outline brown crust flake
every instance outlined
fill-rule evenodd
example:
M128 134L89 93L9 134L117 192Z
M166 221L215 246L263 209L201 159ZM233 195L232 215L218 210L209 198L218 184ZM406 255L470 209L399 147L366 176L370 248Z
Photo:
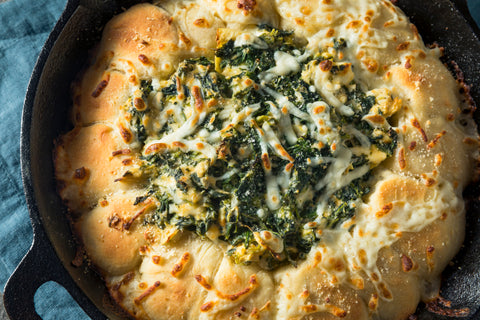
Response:
M402 263L402 268L404 272L408 272L412 270L413 266L413 262L410 257L406 256L407 255L402 255L401 259Z
M437 298L427 303L426 304L426 309L430 312L440 315L450 317L466 317L471 315L469 308L451 309L451 302L441 297L437 297Z
M100 95L107 86L109 82L110 78L110 75L107 75L106 79L105 79L101 81L100 82L92 93L92 97L96 98L100 96Z
M171 272L171 274L173 277L177 277L181 274L184 269L186 264L189 262L190 258L190 254L187 252L185 252L182 256L179 262L175 264Z
M161 283L160 281L156 281L156 282L139 296L133 300L136 305L138 305L146 298L150 295L159 287Z
M82 166L82 167L75 169L73 176L74 179L78 181L84 181L87 179L89 171L88 169Z

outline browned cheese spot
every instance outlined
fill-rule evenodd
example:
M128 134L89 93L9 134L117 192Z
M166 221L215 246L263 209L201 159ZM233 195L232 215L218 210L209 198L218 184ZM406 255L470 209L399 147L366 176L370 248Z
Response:
M330 60L322 60L324 61L320 62L319 66L322 71L326 72L331 70L333 66L333 62Z
M471 146L477 146L479 143L480 142L476 139L475 139L468 137L463 140L464 145L465 144Z
M152 256L152 262L157 265L160 264L161 260L161 257L157 255L153 255L155 256Z
M354 278L356 279L352 279L351 282L354 286L360 290L363 290L364 288L364 280L361 278Z
M421 175L423 179L426 186L429 187L433 186L436 182L436 180L432 178L427 176L426 174L423 174Z
M453 113L449 113L448 115L447 113L446 119L449 121L454 121L455 119L455 115Z
M175 264L171 272L171 274L174 278L175 277L179 276L184 269L186 264L189 262L190 258L190 254L187 252L185 252L182 256L180 260L177 264Z
M199 113L203 111L204 106L204 102L202 96L200 88L197 86L193 86L192 88L192 92L195 102L195 108Z
M404 272L408 272L412 270L413 266L413 262L410 257L406 256L407 255L402 255L401 260L402 264L402 268Z
M134 85L138 84L137 77L135 75L131 75L129 78L129 81L134 84L136 84Z
M386 204L382 207L380 211L379 211L375 214L377 218L380 218L384 216L390 212L393 208L393 203L389 202L391 203Z
M443 160L443 158L441 154L436 154L435 157L435 163L434 163L436 167L438 167L442 164Z
M188 47L190 47L192 45L192 41L184 34L185 33L179 32L179 36L180 40L181 41Z
M342 318L346 317L347 313L346 311L336 306L327 304L326 306L329 312L333 315L337 317Z
M238 0L237 3L237 8L243 10L245 14L247 14L254 10L257 3L256 4L256 0Z
M387 299L392 299L392 294L388 289L384 283L382 282L381 284L380 282L378 286L380 290L383 297Z
M307 16L311 14L312 12L312 11L311 7L307 6L303 6L300 8L300 12L305 15Z
M410 42L406 41L407 42L404 42L400 44L396 47L396 50L399 51L407 50L409 48Z
M249 316L249 318L255 319L259 319L259 311L258 309L254 307L252 310L252 311Z
M392 20L385 22L383 26L386 27L388 27L394 24L394 21L390 21Z
M172 146L176 148L184 148L187 146L182 142L178 141L174 141L173 143L172 141Z
M410 151L413 151L416 147L417 144L416 141L412 141L409 146L410 147L408 147Z
M271 165L268 154L267 153L263 153L261 157L262 161L264 167L267 171L271 169Z
M378 303L378 296L375 292L374 294L372 294L368 303L368 306L370 310L375 311L377 309Z
M133 103L135 108L139 111L144 111L146 109L146 105L143 99L139 97L136 97Z
M210 310L214 307L214 302L210 301L211 302L208 302L204 304L200 307L200 309L202 312L206 312Z
M123 140L127 143L130 143L132 141L133 137L133 135L129 129L124 127L123 125L119 125L120 135L121 135Z
M362 62L369 72L375 73L378 69L378 64L376 60L369 58L362 60Z
M414 24L410 24L410 26L414 35L414 36L416 40L420 40L420 36L417 28Z
M207 290L211 290L212 288L212 287L202 275L195 275L194 277L197 282L204 288Z
M161 284L160 281L156 281L156 282L139 296L133 300L136 305L138 305L146 298L154 292L160 285Z
M119 291L120 287L129 283L134 277L134 271L127 273L120 281L112 286L109 291L113 299L118 302L121 302L124 298L123 294Z
M197 19L192 23L196 26L202 28L209 28L210 26L209 22L208 21L208 20L201 18Z
M406 69L410 69L412 67L411 60L410 58L407 58L405 63L405 67Z
M130 158L122 160L122 164L125 166L128 166L132 164L133 162L134 161Z
M294 20L297 25L299 25L303 26L305 24L305 20L302 18L295 18Z
M354 20L350 22L349 22L347 26L345 27L348 29L355 28L359 28L362 24L363 23L359 20Z
M83 182L87 179L89 174L89 170L86 168L82 166L82 167L75 169L73 176L73 179L77 180L79 182Z
M168 146L164 143L154 143L145 149L145 154L148 155L152 153L155 153L160 152L166 149L167 147Z
M425 132L421 126L419 122L416 118L412 118L411 121L412 126L416 128L420 133L424 142L428 142L428 138Z
M117 150L112 152L112 156L127 155L131 153L131 150L129 149L120 149L122 150Z
M313 313L317 311L317 309L318 309L316 305L312 304L308 305L306 305L301 307L304 312L309 313Z
M443 131L436 135L434 139L427 145L427 148L430 149L434 147L436 145L440 138L446 134L446 132L444 129Z
M406 162L405 151L403 147L399 149L398 156L398 161L400 169L403 170L406 168Z
M138 57L139 60L142 64L147 65L151 64L151 63L148 57L143 54L140 54Z
M249 286L236 293L232 294L225 294L217 290L216 293L219 298L231 301L235 301L239 299L239 298L252 292L252 290L256 288L258 285L256 275L252 275L249 280Z
M110 78L110 77L109 73L106 78L100 82L92 93L92 97L96 98L100 96L100 95L107 86L109 82Z
M145 201L142 203L146 206L139 211L127 221L123 224L123 229L125 230L129 230L136 219L146 212L146 211L154 206L154 203L152 199L150 198Z

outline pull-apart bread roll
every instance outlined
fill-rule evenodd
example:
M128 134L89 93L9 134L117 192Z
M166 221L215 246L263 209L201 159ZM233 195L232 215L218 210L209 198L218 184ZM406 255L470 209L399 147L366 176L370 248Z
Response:
M389 1L371 0L165 0L133 6L110 20L88 66L73 85L72 130L57 139L55 161L59 193L72 213L73 228L92 265L102 276L113 300L135 319L406 319L414 313L419 302L438 298L440 274L462 245L465 225L465 207L461 192L477 175L478 137L469 97L440 60L440 48L427 48L406 16Z

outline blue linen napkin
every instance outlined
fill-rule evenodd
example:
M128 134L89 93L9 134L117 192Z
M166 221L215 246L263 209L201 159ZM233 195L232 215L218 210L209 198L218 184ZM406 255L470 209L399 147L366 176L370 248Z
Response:
M32 230L24 197L20 171L19 139L22 107L28 82L35 62L42 46L64 8L67 0L9 0L0 4L0 96L2 100L0 107L0 131L2 135L0 147L0 288L2 292L8 278L32 243ZM35 298L36 309L43 319L58 319L58 314L63 319L89 319L62 287L53 282L43 285L37 292Z
M0 131L2 135L0 147L0 285L2 291L9 276L28 249L32 241L32 231L23 193L20 171L19 146L20 123L23 101L29 78L38 54L49 33L65 6L66 0L8 0L0 5L0 97L2 98L0 106ZM36 295L35 300L36 309L43 319L57 319L60 314L63 319L88 319L87 315L83 312L63 288L54 283L47 283L40 288ZM480 0L469 0L470 8L478 24L480 22Z

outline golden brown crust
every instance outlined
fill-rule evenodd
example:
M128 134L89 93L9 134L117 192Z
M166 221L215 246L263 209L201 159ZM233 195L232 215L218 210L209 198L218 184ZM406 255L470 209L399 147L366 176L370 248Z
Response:
M103 273L113 299L138 319L367 319L380 316L386 319L404 319L414 312L419 301L433 298L438 292L438 276L460 246L463 238L465 213L461 192L471 178L478 149L478 138L473 125L463 126L462 100L457 84L438 58L440 52L425 47L418 33L401 11L388 1L364 0L276 0L217 0L177 1L163 0L156 5L140 4L115 17L106 26L93 63L74 87L74 129L62 137L57 144L55 164L60 195L72 210L82 215L75 224L91 260ZM141 111L152 97L143 97L139 86L142 79L167 79L181 60L189 57L212 56L215 48L217 29L221 27L243 30L262 23L294 31L296 36L303 39L309 49L333 46L333 39L345 37L349 45L340 53L347 65L334 84L330 72L333 65L326 60L312 73L312 84L327 99L337 86L348 85L353 79L374 93L385 93L382 102L377 101L377 112L392 117L390 122L398 134L398 147L392 156L373 171L375 184L354 218L342 225L342 232L325 230L320 242L297 267L287 266L268 272L255 265L237 265L225 254L226 244L212 236L213 240L170 228L161 229L140 223L156 201L152 196L136 203L135 198L144 195L138 182L127 181L123 174L137 163L138 151L133 130L127 123L125 109L131 107ZM207 103L195 88L192 92L197 112L203 111ZM159 141L145 149L145 155L152 155L170 147ZM371 114L368 120L377 125L385 125L385 118ZM182 142L174 141L172 145L182 149ZM155 130L146 123L147 130Z
M57 146L55 163L56 165L56 177L63 187L59 190L60 194L72 210L84 210L93 207L102 196L118 189L120 185L114 181L121 177L127 168L122 163L122 156L112 157L112 153L125 147L120 141L113 127L103 124L95 124L88 127L78 127L61 138Z

